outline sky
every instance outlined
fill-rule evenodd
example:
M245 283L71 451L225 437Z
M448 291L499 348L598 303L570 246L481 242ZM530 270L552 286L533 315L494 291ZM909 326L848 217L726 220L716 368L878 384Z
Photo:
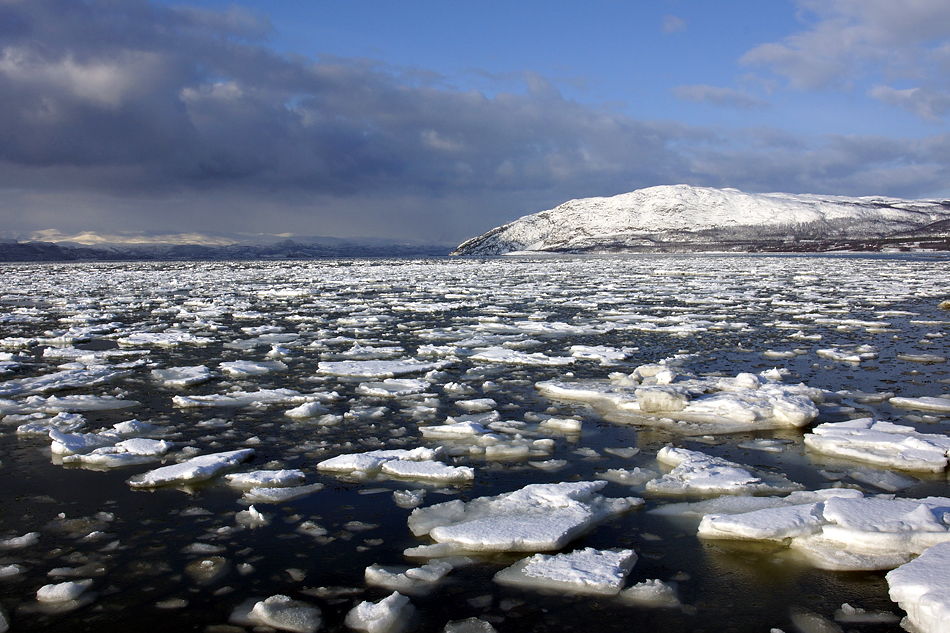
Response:
M205 241L303 236L370 237L452 244L571 199L611 195L663 184L728 187L749 191L917 198L950 196L950 3L945 0L584 0L520 0L280 0L0 0L0 237L60 241Z

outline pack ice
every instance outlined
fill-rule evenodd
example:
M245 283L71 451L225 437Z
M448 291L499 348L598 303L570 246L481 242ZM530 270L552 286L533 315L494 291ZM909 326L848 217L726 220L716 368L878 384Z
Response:
M851 459L872 464L876 466L903 470L939 472L946 470L950 448L950 436L918 432L914 427L866 418L843 422L822 424L813 428L811 433L804 435L804 443L811 450L826 455Z

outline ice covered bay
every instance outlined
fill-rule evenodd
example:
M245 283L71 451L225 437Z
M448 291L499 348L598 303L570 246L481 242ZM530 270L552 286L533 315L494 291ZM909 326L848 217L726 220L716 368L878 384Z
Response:
M0 613L13 631L290 630L456 630L581 630L630 631L771 630L837 618L847 630L887 631L919 593L941 606L944 584L920 581L943 570L945 546L923 558L950 530L946 463L950 429L947 310L948 260L918 256L684 256L3 265L0 331ZM919 610L915 623L942 619ZM872 615L885 624L853 623Z

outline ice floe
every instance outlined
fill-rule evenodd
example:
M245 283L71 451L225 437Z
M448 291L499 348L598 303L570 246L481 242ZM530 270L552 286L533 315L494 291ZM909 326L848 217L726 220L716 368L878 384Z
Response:
M586 548L568 553L552 555L536 554L496 573L493 580L501 584L540 589L550 589L572 593L604 595L615 595L619 593L627 577L637 560L637 555L631 550L600 550Z
M148 488L172 484L195 483L209 479L228 469L236 467L241 463L253 457L255 453L254 449L242 449L198 456L181 463L162 467L134 476L127 481L132 488Z
M890 569L907 562L933 545L950 541L950 531L943 517L950 517L950 499L938 497L919 499L832 497L820 502L767 508L732 515L710 514L704 516L698 529L701 538L773 541L787 541L789 547L818 568L836 570L867 570Z
M666 366L643 366L630 375L618 375L607 381L568 382L560 381L540 381L536 386L541 394L555 399L586 402L602 412L608 420L654 426L685 434L728 433L805 426L819 414L816 404L824 402L826 394L823 390L801 385L787 385L769 376L742 373L733 378L698 378L687 375L680 375Z
M822 424L813 428L811 433L804 435L804 444L817 453L860 461L882 467L914 471L941 472L947 468L950 437L944 435L921 433L912 427L884 421L875 421L871 418L862 418L843 422Z
M907 616L903 626L906 630L922 633L938 633L950 630L950 543L942 543L929 548L918 557L887 573L886 578L889 588L890 598L906 611Z
M902 408L937 412L944 413L950 413L950 398L934 397L919 397L915 398L905 397L892 397L889 401L890 404Z
M404 629L409 619L415 610L409 599L398 592L395 592L389 596L377 602L363 601L348 612L345 619L345 623L349 628L367 633L397 633Z
M718 457L710 456L696 451L666 446L657 453L657 460L662 464L673 467L672 471L659 477L646 481L646 491L653 494L672 495L763 494L780 494L803 489L804 486L789 481L784 475L768 473L754 473L751 469Z
M448 562L438 560L418 567L371 565L365 569L365 579L368 584L410 595L428 593L449 573L453 570L453 565Z
M607 498L597 493L607 481L552 484L531 484L519 490L492 497L481 497L468 502L456 500L413 510L409 518L409 527L415 536L429 535L437 544L410 548L405 554L417 557L438 557L467 552L538 551L556 550L608 518L624 513L643 504L640 498Z

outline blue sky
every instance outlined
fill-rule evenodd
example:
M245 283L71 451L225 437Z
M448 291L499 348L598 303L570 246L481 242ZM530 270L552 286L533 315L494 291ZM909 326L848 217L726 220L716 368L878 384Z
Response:
M573 198L613 195L652 185L681 183L758 191L911 197L950 196L950 4L942 0L857 0L506 2L395 1L37 0L0 2L0 234L25 239L88 235L247 234L370 236L457 242L500 224Z

